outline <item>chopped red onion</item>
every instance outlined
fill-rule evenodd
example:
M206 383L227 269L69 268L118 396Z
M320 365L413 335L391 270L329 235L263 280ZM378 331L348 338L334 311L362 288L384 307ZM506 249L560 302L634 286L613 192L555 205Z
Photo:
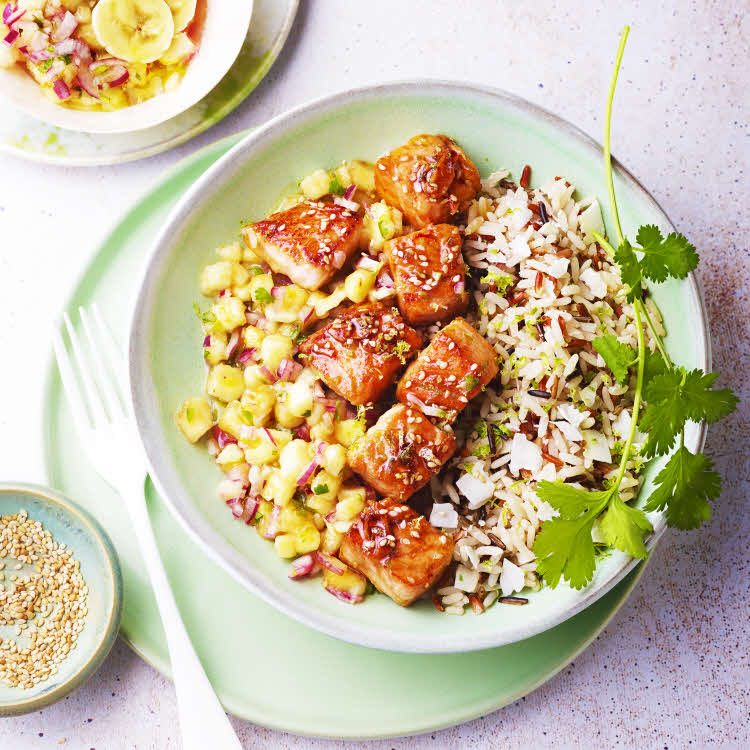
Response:
M282 299L285 293L284 287L278 286L273 286L271 290L271 295L275 300Z
M7 3L4 7L2 17L3 23L7 23L7 20L10 16L13 11L13 7L11 3Z
M275 539L279 532L279 526L278 521L280 513L280 509L279 506L274 504L269 525L263 533L263 537L270 540Z
M454 284L454 293L459 294L464 292L465 284L464 285L464 280L460 280Z
M333 255L333 264L335 268L339 269L343 266L346 261L346 254L340 250L336 250Z
M60 100L64 100L70 97L70 91L66 83L62 79L57 79L53 85L53 89L56 94Z
M47 51L47 54L51 54L45 49L49 44L49 39L47 35L41 31L37 30L32 37L29 44L29 47L31 51L39 53L43 50Z
M318 455L316 454L310 463L306 468L299 476L296 481L297 486L301 486L308 483L317 468L319 464Z
M24 16L26 12L26 8L20 8L16 5L14 9L9 12L10 4L7 4L5 8L3 15L3 21L7 26L11 26L18 21ZM6 11L8 11L7 17L6 15Z
M50 82L55 80L64 71L65 67L64 62L59 59L55 59L52 63L48 70L42 75L42 79L46 82Z
M237 443L237 439L228 433L221 429L218 425L214 425L212 429L212 435L217 442L220 449L222 449L229 444Z
M15 29L11 29L8 34L4 37L3 42L7 47L12 47L13 45L20 36L19 32Z
M295 435L300 439L310 442L311 438L310 429L309 425L307 423L303 423L297 427L294 431Z
M348 187L344 193L343 198L349 202L352 198L352 197L356 191L357 185L353 184Z
M313 554L307 554L298 558L291 563L289 577L290 579L295 580L308 577L317 572L320 568Z
M248 311L246 314L246 320L249 325L256 325L261 317L257 312Z
M365 199L363 197L362 203L367 214L371 215L369 202Z
M237 349L239 341L239 331L234 331L231 336L228 342L227 346L225 350L225 356L227 360L231 359Z
M236 363L243 365L252 360L253 356L256 351L256 348L248 348L243 351L237 358Z
M252 522L256 515L260 504L259 500L256 498L247 498L245 502L245 507L241 517L244 522L248 525Z
M358 212L360 208L360 204L344 198L338 196L334 196L333 200L334 204L338 205L344 208L353 212Z
M357 604L363 602L363 596L356 594L356 595L350 592L331 585L325 586L325 590L336 598L349 604Z
M292 280L287 276L279 273L273 275L274 285L280 287L287 286L292 284Z
M260 467L256 465L250 467L248 474L249 488L249 494L252 496L257 496L262 489L265 483Z
M96 99L100 98L97 86L95 82L89 66L84 62L82 61L78 68L77 75L78 82L85 91L91 96Z
M271 442L276 448L277 446L278 448L277 443L269 429L264 427L265 428L262 428Z
M211 343L211 336L209 335L204 338L203 343L203 347L206 348L206 347L210 347Z
M381 288L387 288L389 289L395 287L394 281L389 272L385 269L381 271L376 280L376 287Z
M338 575L342 575L346 570L346 566L336 558L328 554L318 550L314 554L318 563L330 571Z
M239 518L243 515L244 509L238 498L233 498L226 501L227 504L230 508L234 517Z
M272 383L276 382L278 378L264 365L260 365L259 369L264 376Z
M298 315L298 319L302 321L305 325L314 313L314 308L308 305L303 307L300 311Z
M59 26L52 33L51 38L53 42L61 42L68 39L78 26L78 22L74 15L70 11L66 11ZM63 55L68 53L59 53Z

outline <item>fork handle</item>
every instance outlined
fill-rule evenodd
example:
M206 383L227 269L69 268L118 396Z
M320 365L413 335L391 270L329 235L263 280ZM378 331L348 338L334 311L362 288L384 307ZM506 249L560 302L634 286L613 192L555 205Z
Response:
M224 750L243 750L241 745L209 681L190 640L181 617L159 553L147 508L143 483L134 482L128 489L126 501L154 593L166 636L177 697L178 712L184 750L209 750L213 748Z

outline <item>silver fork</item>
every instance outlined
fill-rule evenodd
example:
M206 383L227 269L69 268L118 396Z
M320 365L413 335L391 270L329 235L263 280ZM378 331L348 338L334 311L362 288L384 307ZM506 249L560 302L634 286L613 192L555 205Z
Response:
M66 312L64 321L70 344L71 358L60 331L55 332L53 343L63 385L80 439L95 469L120 495L127 506L151 582L166 635L176 692L183 746L186 750L241 749L239 741L202 667L184 626L158 551L145 500L144 485L147 472L145 456L127 395L124 359L97 307L93 305L89 310L78 308L87 346L83 343Z

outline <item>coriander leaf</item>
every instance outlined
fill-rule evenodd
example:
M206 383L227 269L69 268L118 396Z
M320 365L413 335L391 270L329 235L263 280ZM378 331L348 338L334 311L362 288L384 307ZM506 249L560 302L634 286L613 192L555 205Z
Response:
M710 519L711 513L709 501L717 498L721 490L721 479L717 472L713 471L711 459L701 454L694 454L682 445L674 454L655 479L656 488L649 498L645 510L653 511L666 509L666 518L668 525L683 529L697 528L701 523Z
M643 540L643 535L652 532L653 527L643 511L627 504L618 496L614 495L600 522L600 529L608 545L621 550L631 556L643 559L648 555Z
M695 248L682 234L670 233L664 240L658 227L651 225L646 225L639 228L636 238L642 249L643 257L640 261L640 267L642 274L653 281L660 282L671 276L680 279L684 279L690 271L694 270L698 264L698 256Z
M681 398L684 400L688 418L697 422L703 420L713 423L730 414L736 407L738 400L730 388L712 390L711 387L719 377L719 373L705 373L697 369L686 373L681 389Z
M714 390L710 388L718 377L717 373L706 374L699 370L687 371L683 368L678 367L653 377L648 383L644 395L649 402L640 424L641 431L649 431L649 436L644 448L644 455L651 457L658 454L666 453L688 420L715 422L731 413L736 407L737 399L729 388Z
M576 520L571 520L557 517L544 522L541 532L537 536L534 543L534 551L537 556L537 569L549 586L553 588L559 583L561 577L565 577L573 588L580 589L584 587L592 580L595 567L595 550L591 535L595 515L585 514Z
M656 352L652 353L647 347L645 353L644 376L644 388L643 392L644 398L647 402L653 400L649 395L649 382L658 375L664 374L667 370L667 365L660 353Z
M612 334L609 334L595 338L592 343L597 352L601 355L617 380L620 385L627 385L629 374L629 367L635 363L637 359L636 352L629 346L617 340L617 337Z
M610 495L610 491L589 491L581 488L577 488L559 481L551 482L547 480L543 480L538 483L536 493L539 498L547 502L560 513L560 517L566 519L576 519L594 506L603 506Z
M320 495L329 492L329 488L327 484L322 483L313 487L313 491L315 495Z
M641 269L634 251L629 241L625 238L620 244L615 254L614 259L620 268L622 281L628 287L627 300L632 303L637 299L641 298L643 293Z
M273 302L273 298L269 291L262 287L255 290L254 295L255 300L261 302L265 304L269 304Z
M657 401L653 398L646 408L640 421L639 428L642 432L648 432L648 437L642 449L642 454L648 458L667 453L685 424L686 418L683 405L675 394L677 389L673 387L670 392L670 397L661 401ZM660 392L671 382L674 375L674 371L658 376L652 380L649 392L654 393L656 388Z

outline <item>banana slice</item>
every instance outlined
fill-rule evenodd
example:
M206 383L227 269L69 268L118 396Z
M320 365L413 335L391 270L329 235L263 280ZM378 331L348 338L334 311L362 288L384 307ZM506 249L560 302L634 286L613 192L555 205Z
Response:
M111 55L130 62L150 63L156 60L170 47L175 31L175 26L172 14L165 0L100 0L94 8L92 16L93 29L99 42Z
M175 28L175 32L182 32L189 24L195 15L197 0L166 0L167 4L172 12Z

